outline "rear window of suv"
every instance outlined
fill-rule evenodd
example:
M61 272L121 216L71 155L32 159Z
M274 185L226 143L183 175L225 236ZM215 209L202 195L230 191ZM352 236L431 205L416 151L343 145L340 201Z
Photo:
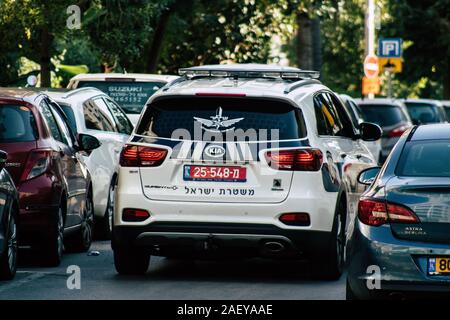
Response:
M140 114L149 97L165 85L165 82L142 82L120 81L80 81L77 87L94 87L102 91L112 98L115 102L119 104L126 113L131 114Z
M421 141L407 142L401 156L395 173L400 176L427 177L450 177L450 140L429 140L425 141Z
M30 109L26 106L12 105L0 105L0 142L24 142L35 141L38 136L36 124L34 116Z
M425 124L432 123L437 123L444 122L446 117L439 107L435 105L426 103L415 103L405 102L405 106L406 105L411 118L419 123Z
M379 105L365 104L360 106L365 120L365 121L370 122L376 123L382 127L387 127L391 126L407 121L407 119L401 108L399 106L391 105Z
M228 141L232 139L236 141L254 141L299 139L306 137L306 129L301 110L283 102L265 99L241 98L211 98L207 97L197 98L185 97L179 98L159 99L148 106L136 132L141 135L153 136L176 139L212 141L217 140Z

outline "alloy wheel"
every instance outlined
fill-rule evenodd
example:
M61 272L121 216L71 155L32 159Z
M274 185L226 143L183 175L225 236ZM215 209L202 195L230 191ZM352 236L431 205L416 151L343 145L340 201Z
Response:
M93 206L91 198L89 195L86 201L86 208L82 223L82 232L83 242L85 246L89 246L91 241L92 241L92 237L93 215Z
M11 216L9 226L9 234L7 242L8 266L9 265L9 270L15 270L17 262L17 253L18 249L17 238L17 227L14 216Z

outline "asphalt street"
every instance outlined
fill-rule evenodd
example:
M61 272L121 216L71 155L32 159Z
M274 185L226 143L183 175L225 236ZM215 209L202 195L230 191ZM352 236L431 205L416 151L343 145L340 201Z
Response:
M91 300L102 299L222 299L253 299L272 300L283 299L288 300L345 299L345 276L338 281L321 281L311 278L309 268L304 262L282 261L282 262L258 259L227 261L197 261L175 260L153 256L148 273L144 276L119 276L114 269L112 250L108 241L94 243L90 251L98 251L99 255L90 255L86 253L66 254L61 265L54 268L40 267L36 257L29 256L27 252L22 253L22 258L16 278L12 281L0 283L0 300L13 299L87 299ZM69 289L67 285L70 275L66 272L70 266L79 266L81 289Z

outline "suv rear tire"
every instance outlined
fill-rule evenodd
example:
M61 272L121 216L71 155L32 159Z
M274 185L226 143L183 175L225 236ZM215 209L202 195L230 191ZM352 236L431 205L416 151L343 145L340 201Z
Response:
M150 261L150 254L143 252L139 252L136 250L130 248L118 247L114 247L114 261L115 267L118 273L122 275L142 275L146 273L148 269Z
M317 260L314 264L314 274L321 279L330 281L337 280L340 278L343 272L345 261L345 228L346 206L344 202L341 200L334 218L333 226L328 250L323 253L323 258Z

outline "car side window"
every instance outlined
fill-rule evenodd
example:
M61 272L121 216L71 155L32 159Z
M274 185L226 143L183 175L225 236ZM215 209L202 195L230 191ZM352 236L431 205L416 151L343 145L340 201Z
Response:
M349 114L346 110L342 103L340 99L338 99L335 95L331 93L327 93L329 100L333 107L341 125L342 129L339 135L344 137L353 138L354 134L355 134L354 129L355 125L353 124Z
M52 107L52 112L59 127L65 144L69 145L71 147L73 146L73 142L74 142L72 138L73 136L71 134L67 124L63 119L60 113Z
M48 126L48 127L53 138L56 140L64 143L62 135L55 119L46 100L42 100L40 104L39 105L39 110Z
M116 103L111 100L107 98L104 98L105 101L114 118L115 118L117 128L120 133L127 134L129 135L132 132L133 128L131 123L124 112L121 109Z
M107 114L107 107L105 103L102 98L96 98L98 99L90 100L86 101L83 105L84 115L86 127L88 129L101 131L112 132L116 132L113 122L111 118L113 116Z
M319 93L314 99L314 106L317 122L318 135L333 136L341 136L344 129L336 110L329 97L326 93Z

